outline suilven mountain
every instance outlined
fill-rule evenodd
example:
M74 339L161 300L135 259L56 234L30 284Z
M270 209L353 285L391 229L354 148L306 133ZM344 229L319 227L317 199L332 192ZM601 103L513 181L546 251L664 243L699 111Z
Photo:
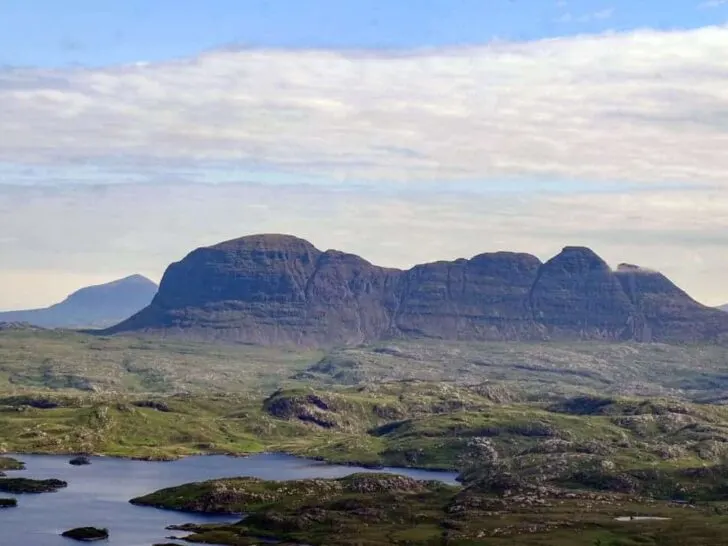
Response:
M169 266L150 305L127 320L105 331L109 334L127 332L147 332L211 340L215 339L271 345L325 346L362 343L390 339L418 337L455 340L598 340L682 343L701 342L728 342L728 314L697 303L660 273L625 264L613 271L597 254L585 247L568 247L544 264L531 254L504 252L486 253L467 259L429 263L402 270L378 267L355 255L333 250L322 252L306 241L291 235L253 235L194 250L184 259Z
M132 275L121 279L100 285L85 287L73 293L61 302L46 308L14 311L0 312L0 322L11 322L26 323L47 328L102 328L111 326L131 316L149 304L157 291L157 284L140 275Z

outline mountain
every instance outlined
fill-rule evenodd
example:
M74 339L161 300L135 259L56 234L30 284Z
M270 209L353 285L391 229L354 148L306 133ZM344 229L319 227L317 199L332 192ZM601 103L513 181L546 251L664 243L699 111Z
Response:
M507 252L486 253L467 259L422 264L405 271L376 266L357 256L333 250L323 252L304 240L288 235L253 235L198 249L167 268L156 296L148 307L104 333L142 332L273 345L329 346L355 344L393 338L429 338L455 340L540 340L583 339L653 341L680 343L728 341L728 315L697 303L660 273L625 263L613 271L596 253L585 247L568 247L545 264L531 254Z
M47 328L104 328L115 324L131 316L149 304L157 291L157 284L140 275L133 275L125 278L101 285L85 287L71 294L63 301L47 308L4 312L0 312L0 322L11 323L24 323Z

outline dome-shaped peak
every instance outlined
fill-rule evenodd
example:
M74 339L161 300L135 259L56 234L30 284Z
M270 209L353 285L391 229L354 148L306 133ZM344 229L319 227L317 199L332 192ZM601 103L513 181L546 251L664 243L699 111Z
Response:
M565 246L560 253L544 264L546 268L556 267L570 271L601 269L610 269L607 263L597 254L591 248L580 246Z
M266 234L254 234L222 242L208 247L217 250L232 250L240 248L273 249L289 249L293 248L302 249L318 252L318 250L307 240L288 234L277 234L270 233Z
M570 255L575 254L579 255L599 257L591 248L583 246L564 246L560 254L565 254Z

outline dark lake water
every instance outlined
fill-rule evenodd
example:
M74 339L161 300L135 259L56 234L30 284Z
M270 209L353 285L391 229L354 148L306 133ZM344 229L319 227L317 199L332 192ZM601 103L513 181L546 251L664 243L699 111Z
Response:
M57 492L34 495L17 495L19 507L0 511L0 546L68 546L79 543L58 536L62 532L71 528L86 526L108 527L111 539L102 543L117 546L150 546L156 542L175 542L164 538L181 532L165 530L166 526L173 524L225 521L235 521L234 517L185 514L145 507L137 507L128 503L129 499L166 487L215 478L245 476L274 480L342 477L355 472L373 472L359 467L331 465L279 454L264 454L243 458L220 456L192 457L172 462L153 462L95 457L89 466L74 467L68 464L69 456L14 455L26 463L26 471L8 472L9 476L37 478L55 478L67 481L68 487ZM456 473L388 468L376 471L400 474L415 478L455 483Z

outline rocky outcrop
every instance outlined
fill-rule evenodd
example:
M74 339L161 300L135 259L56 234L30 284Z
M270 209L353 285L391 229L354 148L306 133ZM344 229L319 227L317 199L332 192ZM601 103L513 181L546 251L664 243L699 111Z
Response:
M306 241L289 235L254 235L198 249L167 269L155 298L147 308L103 333L150 332L211 340L220 339L258 344L312 346L350 345L386 339L420 337L454 340L541 340L584 339L683 342L718 342L727 340L728 315L695 302L661 274L624 264L614 271L589 248L568 247L546 263L529 254L502 252L482 254L473 258L422 264L405 271L378 267L357 256L333 250L322 252Z
M85 527L68 530L62 533L60 536L82 542L93 542L109 539L109 534L108 530L104 528Z
M53 492L68 486L67 482L61 480L53 479L36 480L25 478L0 478L0 492L14 494L29 494Z
M84 455L80 455L71 459L69 462L70 465L75 466L83 466L90 465L91 461L89 457Z

